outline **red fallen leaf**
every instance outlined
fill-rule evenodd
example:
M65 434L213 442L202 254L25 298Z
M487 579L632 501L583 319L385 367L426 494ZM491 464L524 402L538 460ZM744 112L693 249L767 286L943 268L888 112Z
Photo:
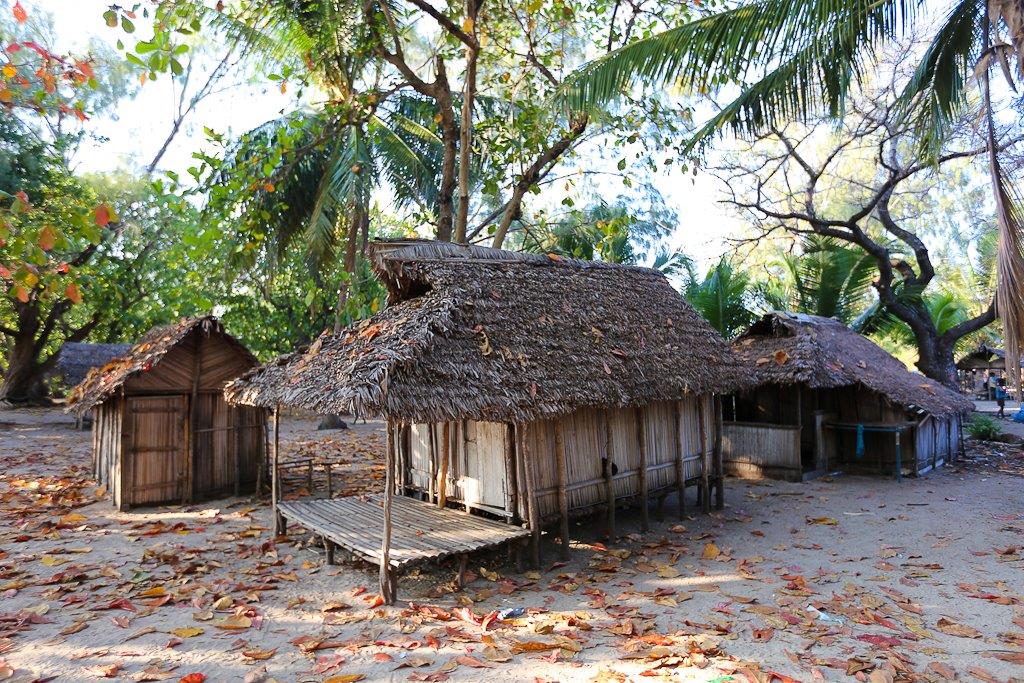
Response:
M326 674L336 669L346 662L345 658L338 654L332 654L328 655L321 655L317 657L315 666L312 673L319 674Z
M754 642L763 643L769 642L774 637L774 628L770 627L762 629L752 629L752 637Z
M879 647L883 647L887 648L896 647L902 644L902 641L898 638L881 635L867 634L863 634L856 637L859 640L870 643Z
M428 673L420 672L413 672L408 676L408 680L413 681L417 681L431 683L437 683L449 680L449 674L439 671L437 672Z
M494 668L493 664L488 663L467 655L455 658L455 661L461 665L473 668Z
M183 640L178 638L172 638L166 643L165 648L169 649L176 647L181 644L182 644Z
M159 607L165 605L173 599L173 595L166 595L161 597L160 597L144 602L145 605L149 607Z
M374 654L374 660L380 662L393 662L394 658L390 655L386 653L381 652Z
M1024 664L1024 652L1010 651L994 651L996 652L986 653L986 656L990 656L1001 661L1020 665Z
M375 608L384 605L384 599L382 595L378 594L365 599L369 608Z
M27 13L19 1L14 4L12 9L12 13L15 19L19 23L24 23L27 21L28 17Z
M768 674L768 683L772 683L774 681L780 681L783 683L799 683L798 680L780 673L771 670Z
M103 606L98 607L97 609L102 609L106 610L115 609L121 609L131 611L137 611L133 604L126 598L118 598Z
M1001 683L1000 679L984 668L975 666L967 669L967 673L987 683Z
M179 683L203 683L206 679L206 675L202 673L189 673L179 679Z

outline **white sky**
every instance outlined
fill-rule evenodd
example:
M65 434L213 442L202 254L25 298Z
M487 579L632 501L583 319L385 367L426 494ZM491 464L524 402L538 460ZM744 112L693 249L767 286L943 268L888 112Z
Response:
M124 101L115 116L92 121L90 129L107 139L95 148L78 155L81 170L104 170L116 166L141 167L150 161L169 131L174 109L175 93L168 77L144 85L136 99ZM672 249L678 248L705 265L710 265L725 249L724 238L740 231L740 222L716 202L720 196L715 179L702 175L694 177L677 169L667 175L659 174L652 181L679 218L679 225L666 245ZM265 87L242 87L209 99L191 117L160 163L162 169L176 171L183 175L186 168L194 163L192 155L203 143L205 125L219 132L240 133L277 116L281 109L293 105L293 97L280 95L275 83L268 82ZM111 3L100 0L21 0L27 10L45 9L53 14L62 50L82 50L91 36L99 36L112 46L124 33L106 26L101 15ZM617 179L608 187L612 197L619 192ZM145 20L136 21L140 35L145 33ZM10 8L15 0L2 0ZM131 0L122 0L123 6L131 6Z

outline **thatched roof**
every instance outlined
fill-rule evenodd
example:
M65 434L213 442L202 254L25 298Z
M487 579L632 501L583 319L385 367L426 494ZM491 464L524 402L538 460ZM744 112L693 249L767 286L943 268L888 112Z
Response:
M225 398L230 403L234 404L268 408L273 408L280 398L281 392L284 386L289 364L300 357L309 346L306 345L296 351L281 355L247 372L231 382L224 389Z
M376 273L389 289L389 305L382 312L335 335L325 333L303 354L288 364L286 373L259 373L260 391L280 398L282 402L322 413L346 412L375 413L413 422L458 419L522 421L569 413L579 408L640 405L695 394L731 391L743 382L741 370L723 339L689 306L660 273L647 269L421 241L375 243L371 255Z
M774 312L766 315L733 343L733 348L753 375L757 385L802 383L812 388L836 388L860 384L885 396L895 404L907 409L919 409L934 415L943 416L971 411L974 405L969 399L937 382L907 370L904 364L867 338L851 330L837 320L809 315Z
M1005 357L1005 351L999 348L983 343L976 348L962 357L957 362L957 368L962 370L973 369L989 369L1004 370L1006 366ZM1024 357L1021 361L1022 368L1024 366Z
M65 342L60 349L53 374L60 377L65 386L72 387L82 382L92 368L101 367L113 359L126 353L130 350L132 344L105 343Z
M112 360L103 366L91 369L85 379L68 394L68 408L82 413L112 396L127 380L139 373L147 372L157 365L165 355L195 331L205 335L218 334L238 349L254 365L258 362L245 346L227 333L220 322L213 315L183 319L168 325L155 327L145 334L138 343L131 347L128 353Z

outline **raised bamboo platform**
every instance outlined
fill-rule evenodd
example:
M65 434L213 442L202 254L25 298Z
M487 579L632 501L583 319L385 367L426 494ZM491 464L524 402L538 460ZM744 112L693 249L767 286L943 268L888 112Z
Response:
M476 550L497 546L530 535L529 531L518 526L494 521L452 509L444 508L404 496L395 496L392 500L392 517L393 523L388 565L397 573L415 564L457 555L465 556ZM364 560L380 566L384 527L383 494L372 496L282 501L277 504L277 513L288 522L294 522L324 539L329 561L333 561L333 546L338 546Z

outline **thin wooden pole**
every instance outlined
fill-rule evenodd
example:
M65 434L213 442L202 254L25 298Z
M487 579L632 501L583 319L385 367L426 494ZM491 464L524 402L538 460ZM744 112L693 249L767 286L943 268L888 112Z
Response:
M700 499L702 511L706 513L710 512L710 459L707 452L706 442L705 413L704 406L705 396L697 396L697 403L698 432L701 469Z
M448 471L450 463L451 440L450 425L450 421L443 422L442 433L441 464L439 468L437 488L438 494L438 507L442 508L446 507L447 501L447 489Z
M266 475L265 470L267 465L268 453L268 435L266 425L266 417L261 408L257 407L250 409L264 417L259 423L262 445L262 449L259 454L259 460L257 464L256 483L256 496L261 498L263 491L263 487Z
M639 472L639 488L641 515L641 527L642 531L648 531L650 526L649 513L648 459L645 417L644 407L639 407L634 410L638 438Z
M432 503L435 501L436 469L437 469L435 429L434 423L428 423L428 452L430 461L429 466L430 470L428 480L428 501Z
M392 508L394 484L394 465L395 461L393 432L389 427L387 442L385 488L383 510L383 529L381 551L379 580L381 596L386 604L394 604L396 597L396 586L392 576L390 565L390 555L392 524Z
M716 494L715 507L720 510L724 508L724 473L722 439L723 419L721 398L716 395L714 399L715 415L714 457L716 481Z
M541 528L536 488L535 464L527 446L527 442L523 423L517 423L517 432L521 455L523 462L527 493L527 509L531 534L531 544L532 560L534 567L539 568L541 560L540 548Z
M505 489L505 499L507 519L509 523L516 523L519 518L518 505L518 496L517 479L515 469L515 429L513 425L507 425L504 442Z
M678 400L674 402L674 421L675 471L675 481L678 499L677 503L678 509L678 515L680 519L684 518L686 513L685 504L685 473L684 450L681 432L682 416L682 401Z
M570 556L569 523L569 504L567 487L568 473L568 467L564 443L562 419L557 417L554 422L556 459L558 482L558 497L560 517L561 552L562 560L568 560Z
M280 410L280 403L276 403L274 408L273 417L273 426L271 466L271 486L272 512L275 525L275 533L280 534L284 532L284 528L283 521L278 512L278 503L280 499L281 489L279 466L280 432L279 426Z
M612 440L612 432L608 409L602 411L605 442L604 447L604 475L606 487L607 513L607 534L609 539L613 539L615 535L615 504L616 500L614 486Z

